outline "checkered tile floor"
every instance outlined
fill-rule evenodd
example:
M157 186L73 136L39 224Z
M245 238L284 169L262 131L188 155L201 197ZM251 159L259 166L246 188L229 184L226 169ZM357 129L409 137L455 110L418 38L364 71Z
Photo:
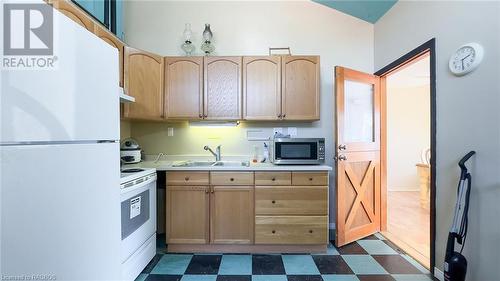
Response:
M166 253L165 244L159 238L158 253L135 281L322 281L387 281L391 280L402 281L428 281L433 280L426 269L401 251L394 245L379 235L373 235L367 238L340 248L330 245L327 252L323 254L202 254L174 254Z

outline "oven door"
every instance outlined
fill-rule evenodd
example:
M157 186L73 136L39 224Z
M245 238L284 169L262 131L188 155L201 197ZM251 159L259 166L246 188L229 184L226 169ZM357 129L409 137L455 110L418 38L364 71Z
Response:
M278 139L280 140L275 140L274 147L273 159L275 164L320 164L318 152L318 141L309 139Z
M156 233L156 175L154 174L147 177L150 177L142 182L133 185L122 190L121 199L121 237L122 241L121 254L121 262L123 263L153 235Z

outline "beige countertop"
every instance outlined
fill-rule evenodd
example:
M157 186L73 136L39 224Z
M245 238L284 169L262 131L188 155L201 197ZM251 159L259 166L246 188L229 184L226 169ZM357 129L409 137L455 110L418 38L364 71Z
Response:
M121 168L131 168L135 167L150 168L154 168L160 171L226 171L331 171L332 167L325 165L276 165L269 163L252 163L248 166L175 166L180 163L177 161L160 161L156 162L152 161L143 161L136 164L126 164Z

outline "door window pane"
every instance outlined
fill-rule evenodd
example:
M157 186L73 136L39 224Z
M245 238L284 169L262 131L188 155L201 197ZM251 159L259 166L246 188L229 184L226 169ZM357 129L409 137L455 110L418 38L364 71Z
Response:
M374 92L373 85L369 84L346 80L344 83L344 142L374 142L374 102L373 98Z

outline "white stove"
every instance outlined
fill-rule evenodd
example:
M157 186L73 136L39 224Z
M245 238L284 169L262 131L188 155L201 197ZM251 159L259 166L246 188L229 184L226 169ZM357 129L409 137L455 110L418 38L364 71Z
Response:
M121 249L122 279L133 281L137 277L156 254L156 170L151 168L122 168L121 173L121 238Z
M139 168L135 167L127 168L122 167L121 169L120 178L120 183L123 189L123 185L126 183L154 173L156 172L156 169L152 168Z

